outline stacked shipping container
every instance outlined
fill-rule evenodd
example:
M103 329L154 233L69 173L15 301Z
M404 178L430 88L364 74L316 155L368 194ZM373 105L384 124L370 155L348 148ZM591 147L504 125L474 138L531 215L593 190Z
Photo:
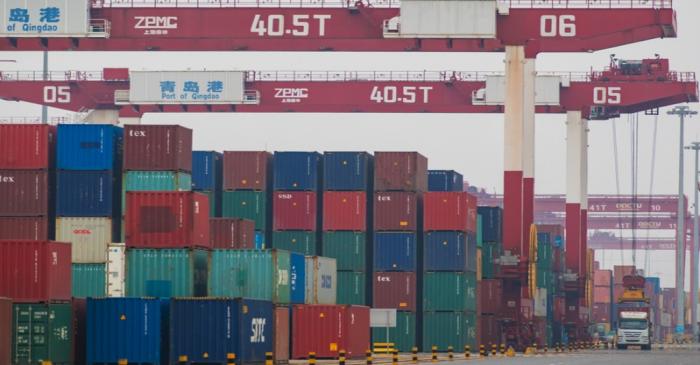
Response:
M502 254L502 209L498 207L484 207L477 207L478 218L477 227L477 245L481 245L481 280L477 282L477 293L479 322L477 328L477 343L486 345L502 343L498 317L502 308L503 286L501 279L497 277L499 270L498 261Z
M562 284L560 278L564 271L564 256L563 247L564 227L559 225L538 225L538 238L536 272L536 288L534 301L533 322L536 333L540 334L537 339L540 346L546 345L553 346L555 342L561 342L559 334L563 331L562 318L563 312L561 306L565 301Z
M595 270L593 277L593 298L592 319L596 326L599 335L606 335L611 330L613 323L613 274L612 270Z
M210 208L210 217L221 217L222 207L221 203L222 199L223 169L223 155L215 151L193 151L192 160L192 190L199 192L205 195L209 198Z

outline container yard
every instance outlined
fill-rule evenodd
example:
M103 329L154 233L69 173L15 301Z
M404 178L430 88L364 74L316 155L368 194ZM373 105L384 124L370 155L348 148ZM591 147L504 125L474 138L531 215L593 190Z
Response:
M346 365L488 361L531 364L696 364L700 349L699 292L700 218L697 120L699 53L689 44L700 28L690 15L700 13L700 3L665 0L386 0L374 1L84 0L6 1L0 8L0 111L0 199L0 365ZM478 67L478 71L445 70L464 63ZM42 117L3 116L31 110Z

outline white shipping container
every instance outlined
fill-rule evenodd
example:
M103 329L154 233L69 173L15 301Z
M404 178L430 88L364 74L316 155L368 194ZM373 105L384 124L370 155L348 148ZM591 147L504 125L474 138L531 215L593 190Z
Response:
M0 37L35 37L39 35L43 37L87 36L90 24L89 8L89 0L1 0L0 5Z
M305 269L306 280L305 291L306 293L305 304L336 304L337 298L337 266L336 259L317 256L306 256Z
M496 38L496 24L497 18L496 1L492 0L472 1L427 0L401 0L400 11L400 37L439 38Z
M107 260L107 249L112 239L112 221L110 218L90 217L61 217L56 219L56 240L62 242L67 242L71 243L72 249L72 263L105 263Z
M108 251L107 274L106 282L107 284L107 297L123 297L125 294L125 266L126 262L125 255L125 243L114 243L109 246Z
M535 292L534 305L534 315L537 317L547 317L547 290L543 288L537 288Z
M244 73L240 71L130 71L130 78L129 102L133 104L241 104L244 99Z
M560 76L552 75L538 75L535 80L535 92L536 90L535 101L535 105L551 105L556 106L560 105L560 98L562 81ZM506 83L506 79L504 75L488 75L486 78L486 88L484 89L483 102L488 105L501 105L505 104Z

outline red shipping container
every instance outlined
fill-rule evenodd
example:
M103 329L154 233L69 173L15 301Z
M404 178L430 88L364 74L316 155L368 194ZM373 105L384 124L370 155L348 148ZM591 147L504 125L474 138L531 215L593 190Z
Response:
M73 298L71 304L72 304L73 318L73 343L74 365L83 365L87 363L85 358L87 324L86 320L87 308L87 302L85 298Z
M613 283L612 282L612 278L613 274L611 270L598 270L594 271L594 286L609 287L611 287Z
M47 217L0 217L0 240L49 240L49 221Z
M424 231L461 231L476 232L476 220L477 214L476 197L465 192L426 192L423 197L424 201Z
M272 154L262 151L225 151L223 161L223 182L224 190L267 190L268 186L271 181L270 176L271 172Z
M358 191L325 191L323 197L323 231L367 231L367 196L366 192Z
M478 298L481 304L481 312L488 314L496 314L500 313L501 305L503 297L503 289L501 280L493 279L484 279L480 281L481 289L481 296Z
M614 279L614 283L617 284L622 284L624 276L635 274L636 270L635 266L629 265L617 265L613 267L614 271L614 274L613 272Z
M12 348L11 346L12 342L12 300L8 298L0 298L0 364L10 364Z
M566 309L565 298L563 297L555 297L554 300L554 305L553 309L554 319L555 321L562 322L565 320L566 314Z
M10 297L16 302L44 302L54 300L71 300L71 247L70 243L48 241L4 240L0 242L0 297Z
M0 216L48 216L50 204L49 201L49 174L47 170L0 170Z
M375 168L374 177L375 191L427 191L427 183L428 179L427 170L427 158L416 152L375 152Z
M565 322L568 323L578 323L580 318L580 307L578 303L574 303L569 301L566 301L565 310L566 310L565 317Z
M274 360L277 362L285 362L289 360L290 356L290 347L289 349L291 325L290 316L290 308L280 306L274 308L273 318L274 324L273 329L274 344L273 348Z
M416 277L415 272L378 272L373 274L373 308L392 308L405 311L415 311L417 298Z
M498 344L502 343L501 339L500 330L500 326L497 319L494 315L483 315L479 317L479 330L481 334L477 339L477 343L486 345L491 344Z
M26 169L31 170L48 169L53 165L54 159L56 127L42 124L2 124L0 127L0 169Z
M255 248L255 223L253 220L234 218L210 218L210 247L218 249L251 249Z
M417 225L419 206L419 197L421 196L414 192L376 192L374 195L374 230L381 231L417 231Z
M273 193L273 230L292 230L313 231L317 230L317 195L315 192L301 191L277 191Z
M337 358L339 350L345 350L347 358L360 358L365 356L365 351L370 348L370 323L369 308L362 306L338 305L294 305L292 316L293 320L292 357L296 359L305 359L310 352L315 352L317 358Z
M126 125L124 129L124 141L123 164L124 170L135 170L180 171L191 172L192 166L192 130L178 125Z
M611 304L599 303L594 303L592 310L592 315L593 323L610 323L612 319L611 312Z
M207 195L191 192L166 192L154 191L152 192L127 192L127 207L125 220L126 228L126 246L132 248L171 248L194 247L210 247L209 226L209 203Z
M521 318L525 320L532 320L534 317L534 299L522 298L521 299L520 312L522 317Z
M108 81L129 80L129 68L103 68L103 76L104 80Z
M611 303L611 295L612 297L611 288L609 287L594 287L593 294L593 302L596 303Z

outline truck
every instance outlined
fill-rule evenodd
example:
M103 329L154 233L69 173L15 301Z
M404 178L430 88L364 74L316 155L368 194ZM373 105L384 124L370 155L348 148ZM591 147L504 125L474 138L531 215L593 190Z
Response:
M651 350L651 342L653 338L651 316L651 309L649 303L649 298L645 298L644 289L645 277L637 275L628 275L623 278L623 284L624 290L621 297L617 298L618 302L616 330L616 345L618 349L626 349L630 346L640 346L642 350Z

